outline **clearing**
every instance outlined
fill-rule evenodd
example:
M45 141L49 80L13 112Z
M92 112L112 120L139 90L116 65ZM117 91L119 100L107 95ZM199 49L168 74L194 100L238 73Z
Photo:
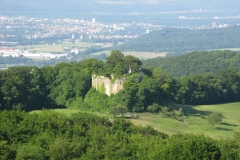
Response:
M144 60L149 59L160 57L166 57L164 56L168 53L166 52L158 52L160 53L152 52L137 52L131 51L133 52L122 52L125 56L127 55L131 55L140 59L140 60ZM93 55L99 55L103 53L104 53L108 55L110 55L111 51L112 50L106 50L98 52L90 54Z
M176 105L177 108L181 108L184 113L184 120L182 121L170 118L163 118L159 112L159 114L145 113L140 113L138 114L140 118L125 118L132 122L136 125L146 126L148 125L161 132L171 135L179 133L186 133L203 134L210 137L218 139L221 138L232 138L235 132L240 132L240 115L239 117L240 109L240 102L232 103L212 105L201 105L197 106L183 105ZM213 112L218 112L222 113L225 117L222 122L222 123L213 127L209 124L207 120L207 116ZM73 113L81 112L79 110L67 109L55 109L57 112L65 114L69 116ZM105 116L112 119L113 116L106 112L105 113L101 112L94 112L86 111L87 113L91 113L100 116ZM35 112L41 112L39 111L32 111ZM121 118L119 114L119 118Z

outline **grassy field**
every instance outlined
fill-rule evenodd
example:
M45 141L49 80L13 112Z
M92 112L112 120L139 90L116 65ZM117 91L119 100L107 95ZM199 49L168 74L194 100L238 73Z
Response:
M135 124L140 125L146 126L144 125L149 125L153 126L156 130L172 135L172 134L183 133L199 133L214 138L230 138L234 136L234 132L240 132L240 115L239 117L240 109L240 103L228 103L230 104L212 105L189 106L180 105L176 107L182 108L185 116L183 122L174 119L168 118L162 118L160 114L159 115L155 115L147 113L143 113L140 115L141 119L134 119L130 120ZM221 124L217 125L212 128L210 124L209 124L207 120L207 116L213 112L218 112L222 113L225 117Z
M240 51L240 48L224 48L220 49L208 49L208 51L217 50L227 50L236 51Z
M33 45L19 46L16 48L23 50L27 50L31 52L42 52L53 53L64 52L65 49L74 48L78 48L83 51L90 47L90 46L94 46L97 45L93 43L77 42L73 43L69 42L62 42L64 43L55 44L51 44L45 45L47 44L37 45ZM136 57L140 59L141 60L150 59L158 57L166 57L164 56L168 53L166 52L162 52L158 53L154 52L121 52L125 55L131 55ZM112 50L105 50L103 51L94 53L91 55L99 55L103 53L110 55L111 51Z
M182 108L184 113L184 121L179 121L175 119L169 118L162 118L161 114L141 113L139 115L140 118L127 118L132 122L137 125L145 126L149 125L153 127L157 130L164 133L171 135L179 133L186 133L203 134L210 137L215 138L232 138L235 132L240 132L240 103L230 103L228 104L213 105L209 105L191 106L177 105L178 108ZM207 120L207 116L213 112L221 112L225 117L222 122L222 123L213 127L209 124ZM65 114L69 116L73 113L79 112L79 110L63 109L56 109L55 111ZM99 116L105 116L111 119L113 116L106 113L90 112L86 112L95 114ZM39 111L33 111L36 112L41 112Z
M93 44L82 42L77 42L73 43L69 42L64 42L64 43L52 45L53 44L45 45L46 44L42 45L32 45L20 46L16 47L20 49L25 49L30 51L33 52L31 51L42 52L64 52L64 49L67 49L69 47L76 47L83 48L81 49L87 48L93 45L95 44Z
M155 52L122 52L125 56L127 55L131 55L136 57L140 59L141 60L150 59L158 57L166 57L164 56L168 53L166 52L157 53ZM103 53L108 54L106 55L110 55L111 51L112 50L106 50L104 51L98 52L91 54L94 55L99 55Z

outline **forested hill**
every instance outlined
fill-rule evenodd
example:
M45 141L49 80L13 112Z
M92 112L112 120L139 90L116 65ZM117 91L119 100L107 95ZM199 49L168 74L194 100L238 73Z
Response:
M194 53L183 56L161 59L157 59L151 64L165 64L165 68L168 67L170 71L165 71L157 66L150 69L143 69L144 75L139 71L139 65L143 65L141 61L135 57L131 56L124 56L121 52L114 50L105 62L94 59L88 59L78 62L64 63L60 63L55 66L47 66L39 68L31 66L10 67L6 70L0 71L0 110L12 110L17 109L29 111L45 108L70 108L95 111L108 111L118 104L131 112L147 112L149 107L155 104L171 109L172 103L194 105L223 103L239 101L240 93L240 71L237 69L224 69L227 68L238 68L239 61L239 53L227 51L217 51L209 53ZM111 81L115 81L115 78L127 78L123 85L124 89L115 94L108 97L107 95L99 92L94 88L92 88L92 74L108 77L113 74ZM175 75L181 75L200 72L210 71L211 68L222 71L218 73L198 74L187 77L174 78L170 75L171 71L175 71ZM131 74L128 74L129 66L131 66ZM101 91L106 91L104 86ZM157 106L156 109L161 109Z
M240 52L230 51L225 50L227 51L214 51L208 52L204 51L200 52L194 52L178 56L162 58L152 59L147 60L143 61L143 67L147 68L148 67L155 67L159 66L165 70L169 73L176 77L184 76L188 76L192 74L200 74L208 72L212 72L217 73L221 71L222 70L230 68L235 68L240 69Z
M185 53L188 51L197 51L210 49L233 48L240 48L240 40L238 36L240 33L240 27L229 27L229 28L202 30L177 29L172 29L168 28L157 31L150 32L149 34L144 35L125 43L125 44L118 46L118 49L122 51L139 51L160 52L170 52L174 54L168 54L167 56Z

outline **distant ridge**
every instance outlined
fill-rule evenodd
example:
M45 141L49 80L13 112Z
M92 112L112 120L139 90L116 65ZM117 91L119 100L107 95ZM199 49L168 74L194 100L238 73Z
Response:
M117 48L122 51L132 51L153 52L169 52L173 54L167 54L167 56L182 54L191 51L198 51L211 49L234 48L240 48L240 41L239 37L240 33L240 26L236 26L234 27L220 28L204 30L177 29L167 28L157 31L150 32L150 33L131 40L122 45L118 46Z
M208 72L218 73L222 70L232 68L236 68L240 70L240 52L230 51L227 50L223 51L219 51L215 50L217 51L205 52L194 52L178 56L163 58L150 59L148 60L143 61L143 66L144 68L153 67L160 67L167 71L169 73L173 75L174 77L187 76L194 74L200 74Z
M82 12L101 12L106 13L113 12L117 13L136 12L155 12L174 11L193 10L197 9L214 10L222 10L226 11L239 10L240 2L239 0L231 0L231 4L227 1L212 0L203 2L202 0L195 0L194 2L191 0L181 0L177 1L167 0L110 0L79 0L81 1L75 0L43 0L39 1L27 0L1 0L1 4L0 7L1 13L11 13L15 12L17 16L20 15L29 13L29 15L33 14L34 15L43 13L60 14L65 15L71 12L77 13Z

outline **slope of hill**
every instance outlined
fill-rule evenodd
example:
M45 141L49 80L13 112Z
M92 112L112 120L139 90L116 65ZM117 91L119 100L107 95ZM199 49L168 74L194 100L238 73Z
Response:
M198 52L194 52L183 55L171 57L152 59L147 60L143 61L143 67L154 67L158 66L161 67L171 74L176 77L184 76L188 76L192 74L201 74L207 72L212 72L217 73L222 70L225 69L232 68L236 68L240 69L240 53L238 52L233 51L229 51L224 51Z
M202 105L198 106L184 105L176 105L176 108L181 108L184 114L183 121L181 121L171 118L163 118L161 113L156 114L146 113L139 113L139 118L125 118L130 120L133 124L143 126L150 126L159 131L160 132L167 133L168 135L172 135L180 133L193 133L195 134L204 133L204 135L214 138L231 138L234 136L234 132L240 132L240 123L238 114L240 110L240 103L239 102L235 103L231 103L212 105ZM220 112L225 116L222 123L213 128L208 122L207 119L209 113ZM71 109L55 109L54 111L64 114L70 117L72 114L77 113L82 111ZM104 113L96 112L84 111L84 112L93 114L99 116L103 117L112 118L112 116L108 113L102 112ZM31 111L30 113L41 113L42 110ZM121 115L118 115L117 119L121 117Z
M230 27L228 28L218 29L200 30L178 29L172 29L168 28L158 31L154 31L125 43L117 47L122 51L133 51L166 52L170 52L175 53L169 55L174 55L184 53L190 51L196 51L209 49L232 48L240 48L240 39L237 37L240 33L240 27Z

